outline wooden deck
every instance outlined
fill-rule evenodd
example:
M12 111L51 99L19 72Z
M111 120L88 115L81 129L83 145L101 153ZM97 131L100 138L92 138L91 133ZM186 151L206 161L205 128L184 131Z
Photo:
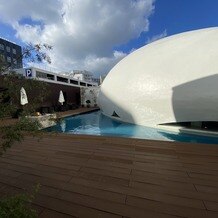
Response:
M103 217L149 217L159 218L172 217L209 217L218 218L218 145L212 145L165 142L131 139L105 137L54 135L48 135L39 141L35 138L27 137L23 143L14 145L0 160L0 196L9 195L31 189L36 183L40 183L41 187L33 205L37 210L40 218L90 217L92 218Z

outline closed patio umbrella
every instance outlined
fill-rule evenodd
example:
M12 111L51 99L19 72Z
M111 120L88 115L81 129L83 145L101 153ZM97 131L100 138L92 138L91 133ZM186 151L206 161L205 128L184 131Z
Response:
M24 105L28 103L28 100L26 92L24 88L22 87L20 91L20 104L23 105Z
M58 100L61 104L62 106L65 101L64 96L62 90L61 90L59 94L59 100Z

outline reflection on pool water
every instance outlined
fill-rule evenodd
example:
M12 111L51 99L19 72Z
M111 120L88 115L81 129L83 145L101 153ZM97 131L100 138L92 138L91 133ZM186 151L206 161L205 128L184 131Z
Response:
M124 137L145 139L166 140L186 142L208 143L213 144L218 144L218 138L214 137L210 137L179 133L176 133L168 131L153 128L136 125L120 122L107 117L99 111L95 111L97 112L93 112L75 116L67 117L59 124L55 126L45 129L50 132L53 131L62 132L70 134L79 134L96 135L111 136Z

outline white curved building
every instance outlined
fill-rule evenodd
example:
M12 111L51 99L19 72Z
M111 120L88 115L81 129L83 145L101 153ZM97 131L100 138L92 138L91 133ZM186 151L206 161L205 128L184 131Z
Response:
M110 72L102 84L99 95L99 105L103 113L108 116L114 118L127 122L147 126L151 126L155 127L160 124L184 122L209 121L218 121L218 27L187 32L162 39L147 45L137 50L129 55L117 64Z

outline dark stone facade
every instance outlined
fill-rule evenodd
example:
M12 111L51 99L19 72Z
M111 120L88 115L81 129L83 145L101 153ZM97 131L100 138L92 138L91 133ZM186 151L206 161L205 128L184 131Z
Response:
M16 44L1 38L0 39L0 59L1 57L3 61L7 63L6 64L10 65L10 69L22 68L23 67L22 60L22 50L21 46L20 46Z

